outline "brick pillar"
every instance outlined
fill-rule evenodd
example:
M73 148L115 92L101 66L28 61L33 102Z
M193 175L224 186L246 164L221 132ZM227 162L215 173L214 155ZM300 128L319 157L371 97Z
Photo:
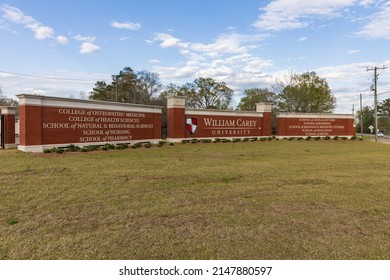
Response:
M167 137L169 141L179 141L185 138L185 103L186 97L182 96L171 96L167 98L167 125L168 129L167 133Z
M12 148L16 147L15 130L15 121L16 107L10 107L2 106L4 107L0 107L1 111L1 115L5 116L4 117L4 148Z
M27 146L33 146L40 147L35 150L41 152L43 151L41 147L42 143L42 109L41 105L43 97L39 96L34 96L34 98L30 98L26 95L22 94L17 96L19 99L19 144L18 149L24 151L36 151L34 150L27 150Z
M263 136L271 136L272 134L272 105L269 103L256 103L256 112L260 112L263 113L262 135Z

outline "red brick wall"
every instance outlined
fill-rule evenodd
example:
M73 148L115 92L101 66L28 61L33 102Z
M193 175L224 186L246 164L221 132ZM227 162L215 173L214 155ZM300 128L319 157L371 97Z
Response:
M208 115L210 116L192 114L188 114L184 117L187 121L187 118L192 118L196 119L196 128L195 132L191 134L189 130L195 126L190 126L188 130L186 125L184 126L185 134L185 138L200 138L204 137L223 138L231 138L236 137L240 138L251 137L257 137L265 135L263 131L263 117L233 116L228 116L226 115L222 116Z
M354 120L351 118L342 118L332 117L332 115L326 116L321 116L315 117L308 115L305 117L301 115L301 116L295 118L291 117L277 117L277 136L300 136L305 137L310 136L314 137L321 136L355 136L356 134L354 124Z
M20 145L26 146L35 145L41 145L42 132L41 131L42 125L41 106L30 106L20 105L19 108L19 141Z
M15 115L11 114L5 114L4 117L4 144L15 144Z
M167 138L185 138L185 109L183 108L168 108L167 111Z

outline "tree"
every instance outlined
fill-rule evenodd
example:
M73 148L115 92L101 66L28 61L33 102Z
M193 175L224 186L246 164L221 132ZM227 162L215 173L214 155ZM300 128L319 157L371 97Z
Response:
M250 88L252 89L247 89L243 91L243 96L240 100L239 105L238 103L237 109L242 110L251 111L255 111L256 109L256 103L266 102L273 103L275 102L276 94L267 89L263 88Z
M0 105L7 105L7 98L5 94L3 93L2 88L0 85Z
M382 114L390 117L390 98L388 98L384 100L378 104L378 112L380 112Z
M371 129L370 131L369 127L372 126L374 127L374 120L375 122L374 115L374 110L368 106L367 106L362 109L363 110L358 110L357 113L357 122L356 129L359 133L361 130L361 120L363 117L363 132L366 133L371 133Z
M277 80L274 88L277 93L278 106L281 111L293 112L316 113L331 113L335 107L336 99L332 93L325 79L318 77L315 72L306 72L302 74L291 73L283 80Z
M186 104L188 108L211 109L228 109L232 101L234 91L228 87L224 82L218 82L211 78L199 78L190 83L188 83L182 86L177 93L177 95L182 95L187 96Z
M18 106L18 101L7 97L3 91L1 85L0 88L0 106Z
M114 101L127 103L144 104L154 104L157 93L161 90L162 86L159 80L158 74L146 71L134 72L131 67L126 67L120 71L118 75L112 75L112 82L108 85L103 81L97 81L89 98L93 100Z

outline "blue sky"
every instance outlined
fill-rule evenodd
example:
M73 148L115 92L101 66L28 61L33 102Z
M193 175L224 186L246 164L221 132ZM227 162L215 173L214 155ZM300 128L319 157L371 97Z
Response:
M182 84L200 77L211 77L219 81L224 81L235 90L236 104L244 89L255 87L271 88L277 79L282 79L291 71L295 72L316 71L320 77L326 78L338 102L335 112L350 113L353 105L359 106L359 92L364 94L364 105L372 106L373 97L369 90L373 72L366 71L368 67L390 65L390 1L372 0L276 0L272 1L250 0L128 0L94 1L10 0L0 3L0 85L4 93L11 98L20 93L32 93L45 95L80 98L80 93L87 94L98 80L111 81L111 76L128 66L137 71L144 70L158 73L162 82ZM390 69L379 70L378 89L379 93L390 91ZM390 97L390 93L379 94L379 101Z

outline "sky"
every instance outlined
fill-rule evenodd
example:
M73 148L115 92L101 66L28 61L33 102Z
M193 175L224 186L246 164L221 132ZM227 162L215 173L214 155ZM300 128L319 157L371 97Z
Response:
M171 83L181 85L201 77L210 77L218 81L223 81L236 92L234 100L236 106L246 88L272 88L277 79L283 79L291 73L316 72L319 77L325 78L337 100L335 113L352 113L352 108L359 109L359 94L363 93L363 106L372 106L375 100L370 89L375 72L366 70L378 66L378 101L390 98L390 68L380 69L390 65L390 0L275 0L271 1L253 0L141 0L65 0L61 1L43 0L10 0L0 3L0 85L4 94L11 98L22 93L73 98L86 98L97 81L111 82L111 77L127 66L138 72L144 70L157 73L165 86Z

